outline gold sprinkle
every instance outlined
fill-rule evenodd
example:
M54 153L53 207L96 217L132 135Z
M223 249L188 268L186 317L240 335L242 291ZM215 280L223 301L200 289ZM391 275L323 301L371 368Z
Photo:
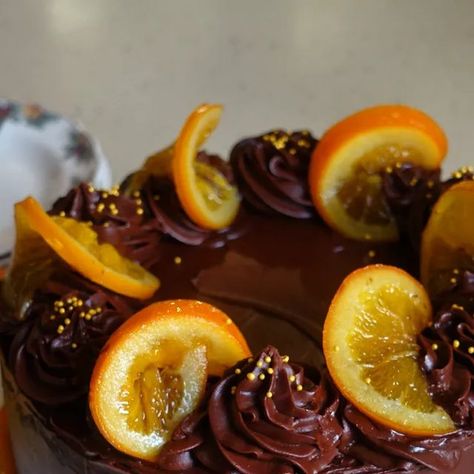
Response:
M464 307L456 304L452 304L451 309L458 310L464 310Z
M393 172L393 168L391 166L387 166L385 170L386 172L390 174L391 173Z
M68 308L67 308L69 312L73 311L74 307L72 306L68 306Z
M83 318L87 315L86 314L85 312L81 312L79 316L81 317L79 318Z
M251 381L255 380L256 377L254 373L252 372L251 372L247 374L247 379L249 379Z
M377 253L373 250L371 250L368 252L368 256L371 258L374 258L376 254Z
M371 240L372 238L371 234L367 233L364 235L364 238L367 240Z
M402 163L401 162L397 162L395 165L396 168L399 169L402 167Z
M60 217L65 217L66 215L67 214L63 211L62 210L59 214Z
M135 201L138 206L142 205L143 202L142 199L136 199Z
M432 349L436 351L437 349L438 351L438 344L434 343L432 345Z
M273 393L270 391L269 390L266 394L267 399L268 398L272 398L273 397Z
M303 386L300 384L298 384L296 388L297 391L301 391L303 390Z
M83 305L83 300L78 300L77 302L77 306L80 307Z
M455 349L459 348L460 344L460 341L456 339L453 342L453 346Z
M289 380L292 384L294 381L295 383L296 379L295 375L290 375Z
M265 381L265 374L261 373L260 375L259 373L259 379L263 381L264 379Z
M55 304L57 303L58 308L59 307L63 307L64 306L64 302L62 301L57 301Z
M174 259L174 263L178 265L182 263L182 258L180 256L176 256Z
M267 373L271 375L274 373L274 369L270 367L270 368L267 369Z
M236 391L236 386L232 386L231 389L231 394L234 395Z
M62 334L63 333L65 328L64 327L63 325L59 325L57 329L57 333L60 334Z
M102 313L102 309L99 305L97 308L96 306L96 314L100 313L101 311Z
M457 275L461 272L458 271L460 270L456 268L457 269L453 269L453 273Z
M91 193L95 191L95 188L91 185L88 186L88 191Z
M264 359L264 360L266 363L270 363L271 362L271 358L270 356L266 356Z
M453 278L450 279L450 281L452 284L456 284L457 283L457 279L453 277Z
M71 346L74 350L75 349L78 347L76 343L72 343Z
M143 215L144 211L143 208L138 208L136 211L137 215Z
M65 314L66 311L64 307L60 307L58 311L59 311L60 314Z
M50 320L55 320L56 318L57 317L53 314L51 315L50 316Z
M262 368L263 366L263 362L260 360L259 360L256 365L258 368Z
M71 324L71 320L69 318L65 318L64 323L66 326Z
M134 191L133 193L133 197L138 198L140 197L140 192L138 191Z
M97 313L96 309L91 308L88 312L90 313L88 314L95 315Z
M92 315L89 313L88 312L85 316L85 319L89 321L92 319Z
M371 378L369 377L368 376L365 380L366 383L369 384L371 383Z
M117 209L117 207L115 203L110 203L108 206L110 210Z
M468 353L470 354L474 354L474 346L470 346L468 349Z
M296 149L292 148L290 150L289 148L289 153L292 155L296 155L296 151L297 153Z
M107 192L103 192L101 195L102 198L105 199L109 197L109 194Z
M103 211L105 207L106 206L102 203L99 203L97 206L97 210L99 213Z
M230 325L234 322L229 318L227 318L226 321L226 325Z
M288 363L289 361L289 356L287 355L283 356L282 355L282 360L284 363Z
M238 375L241 374L241 369L240 368L236 368L234 372L236 372L234 373Z

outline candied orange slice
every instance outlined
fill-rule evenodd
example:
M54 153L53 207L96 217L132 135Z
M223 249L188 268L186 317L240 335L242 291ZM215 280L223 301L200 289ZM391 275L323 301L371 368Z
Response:
M219 229L230 225L237 215L240 201L237 188L229 183L225 176L212 166L197 161L196 157L200 148L218 124L222 111L222 106L213 104L204 104L194 110L186 121L176 141L172 163L173 179L180 202L189 218L201 227L211 229Z
M178 423L198 406L204 392L208 374L221 375L224 370L250 354L247 343L234 323L223 313L209 304L190 300L175 300L155 303L140 311L126 322L113 334L98 359L91 379L89 405L96 424L103 435L112 445L121 451L143 459L154 460Z
M417 335L431 323L431 304L422 285L401 269L383 265L373 265L354 271L344 280L333 299L323 328L323 347L327 365L331 375L342 394L362 412L379 423L403 433L419 436L427 436L452 432L455 428L453 422L447 413L432 401L428 391L428 383L417 362L419 350Z
M458 276L462 270L468 270L474 272L474 181L465 181L454 185L441 196L435 205L422 236L421 255L421 279L431 296L436 296L457 282Z
M36 255L31 253L31 249L35 249L42 254L47 253L47 249L42 249L42 239L62 259L77 271L92 281L118 293L135 298L144 299L152 296L159 286L159 281L151 274L134 262L120 255L112 245L106 243L102 244L98 243L97 235L87 224L67 217L49 216L34 198L29 197L15 205L15 211L17 226L17 245L14 252L12 273L21 270L20 263L27 267L32 266L25 263L31 258L33 262L37 262ZM43 265L48 265L50 261L45 254L42 259ZM43 274L38 268L34 273Z
M398 230L382 191L383 172L407 162L429 169L437 169L447 152L447 140L443 131L429 116L418 110L402 105L383 105L362 110L338 122L325 132L314 152L311 160L309 176L312 198L316 208L327 224L347 237L359 240L389 241L398 239Z

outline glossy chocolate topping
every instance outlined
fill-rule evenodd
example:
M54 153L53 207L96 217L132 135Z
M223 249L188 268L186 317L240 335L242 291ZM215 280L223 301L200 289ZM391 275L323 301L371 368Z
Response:
M50 405L56 405L78 399L88 392L90 376L99 352L114 330L118 328L137 308L137 303L113 293L89 281L68 269L62 269L55 272L47 282L36 292L33 303L28 310L26 321L14 337L10 351L10 364L15 374L16 381L21 390L33 400Z
M308 170L311 154L317 143L316 139L307 131L298 131L290 133L283 130L273 130L261 136L242 140L231 151L230 160L239 188L246 202L255 209L267 213L278 213L291 217L303 219L313 217L315 213L309 192L308 177Z

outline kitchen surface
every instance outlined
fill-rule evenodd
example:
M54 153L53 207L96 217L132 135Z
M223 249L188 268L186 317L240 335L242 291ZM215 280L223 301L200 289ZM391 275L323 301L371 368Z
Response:
M114 180L119 180L149 154L172 141L189 111L200 102L211 101L224 103L225 112L220 126L207 148L225 154L240 137L275 127L295 128L306 127L318 134L333 122L358 108L378 103L405 102L424 110L437 119L447 132L450 143L447 169L472 162L474 103L474 2L470 0L398 0L297 0L240 0L163 1L153 0L20 0L0 2L0 32L1 96L25 102L32 101L82 122L91 133L99 139L112 165Z

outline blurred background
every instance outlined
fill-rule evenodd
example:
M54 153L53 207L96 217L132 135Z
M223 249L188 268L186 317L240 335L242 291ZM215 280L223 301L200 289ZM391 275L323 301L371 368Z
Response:
M376 103L405 102L423 109L436 118L446 130L450 140L449 168L473 163L474 135L474 0L297 0L169 0L1 0L0 5L0 38L1 96L23 101L33 101L80 121L100 140L111 163L115 180L119 180L153 151L172 141L189 111L200 102L215 101L225 104L226 109L220 128L209 143L208 150L226 153L239 137L260 132L273 127L306 127L319 134L330 124L355 109Z

